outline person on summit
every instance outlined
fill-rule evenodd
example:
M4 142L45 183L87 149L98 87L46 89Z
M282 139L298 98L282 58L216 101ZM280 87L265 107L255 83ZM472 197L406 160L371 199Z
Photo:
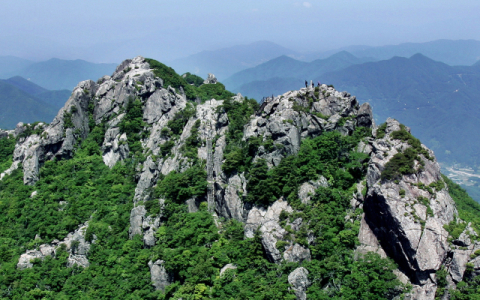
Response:
M305 87L308 88L308 83L305 79Z
M312 80L311 82L311 84L312 90L314 88L314 84Z
M316 86L320 87L321 84L319 80L318 82L318 85Z

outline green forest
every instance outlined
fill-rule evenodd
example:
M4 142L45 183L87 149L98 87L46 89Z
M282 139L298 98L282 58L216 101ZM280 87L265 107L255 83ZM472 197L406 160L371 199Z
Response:
M400 282L393 271L399 267L392 261L373 253L362 255L356 254L362 209L352 210L350 201L359 183L365 179L369 155L355 151L359 141L372 137L370 128L357 127L352 135L345 136L336 131L327 132L314 138L303 139L298 153L284 158L277 166L269 169L265 160L252 161L259 147L269 148L276 147L271 140L243 139L243 128L258 108L257 101L247 98L242 102L231 101L232 94L219 85L214 88L203 85L191 74L183 78L161 63L149 60L157 75L176 88L182 87L190 100L211 98L213 94L226 100L217 110L228 115L229 123L223 168L226 175L243 171L248 180L246 202L259 207L266 207L283 196L295 212L281 214L281 223L290 234L288 239L310 249L313 259L299 263L272 263L266 257L259 232L252 238L244 238L244 223L233 220L216 219L207 211L207 202L201 202L199 211L189 213L185 200L195 196L205 196L207 189L205 161L194 156L199 145L194 126L192 137L181 151L193 159L191 166L183 172L174 171L159 178L153 193L155 199L165 198L161 225L155 233L156 245L146 248L140 235L129 238L130 214L135 193L137 164L145 159L141 142L143 126L140 101L133 99L128 103L120 129L127 134L131 155L110 169L103 163L101 150L106 123L91 124L89 136L78 144L71 159L47 161L40 169L40 180L31 186L23 185L23 173L20 167L0 182L0 299L289 299L297 299L286 277L296 268L302 266L308 270L311 284L307 291L307 299L401 299L412 287ZM85 268L77 266L67 267L68 252L62 246L53 257L34 260L32 268L18 270L17 264L21 254L42 244L63 239L88 220L86 239L92 243L88 254L89 266ZM456 202L460 218L480 225L480 207L465 191L445 177L450 193ZM163 293L152 286L148 261L165 260L165 269L176 279ZM452 293L453 299L478 299L480 295L480 278L472 275ZM192 100L184 111L179 112L162 133L169 136L178 136L188 120L196 110ZM329 187L319 187L308 205L302 203L297 195L301 183L325 177ZM11 137L0 139L0 172L10 167L16 138ZM421 150L418 140L402 132L398 138L411 141L416 156ZM154 200L145 204L149 215L158 215L161 209ZM300 217L306 221L295 233L286 223ZM220 276L220 269L230 263L237 267ZM171 145L161 150L162 157L171 156ZM393 179L398 175L393 166L388 178ZM316 239L309 243L306 236L310 231Z

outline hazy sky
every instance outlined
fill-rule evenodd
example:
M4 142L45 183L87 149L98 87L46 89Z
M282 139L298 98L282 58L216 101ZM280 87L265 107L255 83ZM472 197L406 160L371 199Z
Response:
M56 0L0 0L0 55L12 55L37 60L55 57L68 59L79 58L97 62L119 62L125 58L142 55L166 61L205 50L211 50L239 44L245 44L260 40L268 40L294 50L304 52L333 49L350 45L369 45L373 46L409 42L424 42L439 39L480 39L480 1L476 0L369 0L301 1L279 0L272 1L252 0L235 1L223 0L204 0L200 1L180 0L170 1L140 0L135 1L111 0Z

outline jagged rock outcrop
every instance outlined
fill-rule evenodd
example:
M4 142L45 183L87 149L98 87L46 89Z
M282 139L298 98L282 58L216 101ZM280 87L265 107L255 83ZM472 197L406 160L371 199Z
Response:
M88 227L88 221L84 224L80 225L78 229L73 232L68 234L63 241L54 240L49 244L40 244L37 249L32 250L28 250L20 256L17 266L18 269L33 268L32 260L37 259L43 259L48 256L55 256L56 252L60 247L64 247L70 253L67 262L67 268L76 265L83 267L89 267L89 262L87 256L91 243L85 240L85 234ZM95 241L95 236L92 242L93 244Z
M204 84L216 84L218 81L214 74L208 73L207 79L204 82Z
M246 185L247 181L243 174L236 174L228 179L228 184L226 188L222 190L219 189L219 185L217 183L217 189L223 192L217 194L216 201L216 211L218 215L224 217L228 219L235 219L241 222L245 221L247 210L245 207L243 199L243 195L246 195Z
M303 267L298 267L300 268L297 268L288 275L288 281L292 287L298 300L303 300L307 299L306 295L306 291L307 289L310 285L311 284L308 278L308 274L309 274L308 270Z
M279 199L266 209L262 207L254 207L249 211L245 227L245 235L248 239L254 237L256 231L259 230L261 237L261 241L266 253L267 258L272 262L279 263L283 260L291 262L300 262L306 260L310 260L311 257L309 249L302 246L297 243L284 240L288 233L280 224L280 216L283 211L292 214L293 210L284 199ZM301 217L292 223L288 222L285 224L290 226L294 232L298 230L302 224ZM287 242L281 247L276 247L279 241Z
M13 164L7 172L11 172L21 164L23 168L25 184L34 184L38 179L39 168L45 161L55 158L70 158L77 144L86 137L89 132L89 116L90 114L97 125L104 120L108 120L105 140L103 146L104 160L107 165L112 166L119 160L124 159L128 153L128 146L123 145L126 138L117 127L123 116L120 112L125 109L129 101L137 97L147 98L158 89L162 89L163 81L155 77L148 64L141 56L131 60L126 60L118 67L112 76L105 76L96 83L90 80L80 82L74 89L69 99L51 123L45 127L41 134L34 134L18 141L13 156ZM23 124L19 124L15 130L17 136L22 132Z
M151 216L153 215L147 215L147 211L144 205L138 205L131 210L130 217L130 222L129 235L131 239L133 236L138 234L143 236L144 245L147 247L153 247L156 241L155 236L156 231L160 225L161 212L160 215ZM164 199L157 200L149 200L152 201L158 201L160 206L160 210L163 210Z
M454 202L449 195L444 184L442 188L429 189L425 188L439 182L443 184L438 163L434 160L433 152L422 145L431 159L420 153L415 162L416 174L404 175L396 181L382 179L381 175L387 163L398 153L412 146L406 142L392 138L391 132L402 130L397 120L388 119L386 123L385 136L372 141L371 145L373 150L369 164L367 176L368 192L363 205L365 214L362 220L362 226L359 237L365 249L385 253L399 264L401 271L407 275L414 286L412 294L415 299L433 299L436 287L435 278L435 273L445 261L451 249L447 240L448 232L442 227L454 220L457 214Z
M360 106L355 97L345 92L339 92L330 87L323 85L317 88L304 88L298 91L291 91L277 97L269 98L263 102L260 109L247 125L244 132L244 140L261 137L264 141L271 138L275 149L269 152L261 145L256 158L265 158L269 166L277 166L284 157L297 153L302 139L308 137L315 137L326 131L337 130L345 135L351 134L357 125L370 127L373 122L373 117L369 104L365 103Z
M480 256L480 241L472 241L472 239L477 239L478 235L469 222L464 230L456 240L453 240L451 247L452 248L451 259L447 259L447 263L449 274L454 282L458 283L463 280L467 268L467 264L471 264L473 267L473 273L480 274L480 266L478 257Z
M238 268L234 265L232 264L228 264L223 267L222 268L220 271L220 276L221 276L228 270L234 270Z
M0 131L0 138L18 137L11 167L0 175L0 180L19 167L23 168L25 184L32 185L39 179L39 169L46 160L70 158L83 139L87 137L92 125L102 124L105 132L101 148L104 163L110 167L131 156L130 136L122 129L128 104L137 99L142 103L144 127L140 142L143 159L136 164L136 186L130 220L129 236L142 235L145 247L152 247L156 244L155 233L161 225L164 200L154 197L152 192L159 179L173 171L183 172L193 165L193 159L185 154L186 141L194 134L198 142L197 157L201 161L209 159L209 194L196 196L186 201L189 212L197 212L201 201L208 199L217 224L222 220L234 219L245 223L245 237L252 238L258 230L267 259L274 263L307 261L312 258L309 248L295 242L295 233L310 220L281 218L282 211L287 215L295 212L283 197L267 207L257 207L244 201L247 194L248 174L234 172L226 175L222 168L230 122L228 114L222 108L224 100L212 99L196 105L187 99L184 91L164 85L164 80L157 77L145 58L137 57L123 62L111 76L105 76L96 82L88 80L80 83L50 125L39 123L35 129L38 134L22 137L30 125L21 123L13 131ZM388 118L383 138L379 133L360 142L356 149L370 156L366 180L359 183L351 201L352 210L359 208L364 210L360 224L358 255L373 252L393 259L400 266L396 273L403 281L413 284L409 299L433 299L437 288L436 272L444 266L448 272L447 282L453 287L464 278L468 263L473 274L480 274L480 243L472 238L477 234L469 224L458 239L451 241L444 225L458 219L455 205L443 183L439 167L432 152L422 145L423 150L414 163L415 174L403 175L395 180L387 180L381 176L386 166L394 157L412 146L406 141L394 139L391 133L403 129L397 121ZM324 85L287 92L282 95L266 99L244 128L243 140L257 139L262 142L253 160L265 159L269 167L277 166L282 159L299 151L302 139L318 136L325 132L336 130L344 135L351 135L357 127L375 127L372 109L368 103L360 105L354 96ZM62 242L56 241L23 253L17 265L19 269L32 267L31 260L53 256L63 243L69 252L68 267L77 264L86 268L89 264L87 254L91 244L85 240L86 223ZM152 283L158 291L173 283L173 276L165 270L163 261L148 262ZM309 286L308 271L300 266L287 277L298 299L306 299L306 290ZM317 179L302 183L298 191L298 197L303 205L310 205L318 187L328 187L329 181L322 176ZM165 132L169 122L175 119L178 113L187 109L195 110L175 137ZM160 205L160 213L154 215L146 209L156 200ZM210 73L203 84L217 84L217 79ZM237 267L229 264L221 269L220 274ZM245 101L241 95L236 95L232 101ZM309 232L308 243L316 238ZM164 149L165 145L172 149L166 154Z
M318 179L319 180L306 182L301 185L299 189L298 196L303 204L308 204L310 201L311 197L315 195L315 190L321 186L324 187L328 187L328 183L326 179L322 176Z
M152 285L154 286L156 290L164 291L167 286L173 283L173 279L172 275L168 273L165 269L164 265L164 261L160 260L158 260L154 262L150 261L148 263L150 270Z

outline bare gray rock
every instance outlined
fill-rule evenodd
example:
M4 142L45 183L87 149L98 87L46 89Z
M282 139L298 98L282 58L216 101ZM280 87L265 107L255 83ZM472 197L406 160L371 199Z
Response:
M450 250L447 240L448 234L443 226L453 220L457 214L454 203L445 188L432 194L418 187L418 182L426 186L432 183L442 180L438 163L421 157L424 165L423 169L415 174L405 175L397 182L380 180L380 175L386 164L396 153L410 147L407 143L390 138L390 133L400 129L400 125L396 120L388 119L385 137L371 142L372 152L368 168L367 179L368 192L363 205L365 213L359 237L365 249L372 250L376 249L373 233L388 256L394 259L413 284L418 285L415 289L418 299L427 299L436 288L429 278L434 273L442 266ZM418 197L422 197L429 202L420 202ZM433 151L428 154L433 157Z
M21 269L30 268L34 265L30 262L34 259L43 259L48 256L55 256L56 252L60 247L61 245L65 245L66 250L70 253L67 262L67 267L71 267L75 264L82 267L89 267L89 262L87 256L91 243L85 240L85 234L88 227L88 221L84 224L81 224L77 230L68 234L63 241L54 240L51 244L43 244L37 247L39 249L32 250L28 250L20 256L19 261L16 268Z
M208 77L207 78L203 83L204 84L215 84L217 83L217 79L214 74L208 73Z
M288 262L296 262L309 261L311 260L311 256L309 248L305 248L297 243L294 243L296 244L290 246L284 251L283 258Z
M8 136L8 132L4 130L1 130L0 128L0 139L7 138Z
M406 300L434 300L437 287L435 283L434 283L430 280L429 280L423 285L413 285L412 287L412 291L407 295L405 297Z
M453 251L453 255L451 263L449 268L449 272L453 280L457 283L463 280L464 273L466 269L466 264L469 262L470 258L471 250L461 250L457 249Z
M363 103L360 107L357 114L356 118L357 124L358 126L367 127L371 127L373 124L373 112L371 106L367 103Z
M302 89L298 91L291 91L277 97L272 98L265 102L257 113L246 126L244 132L244 140L254 137L261 137L264 141L268 138L272 139L275 147L271 151L267 151L261 146L255 159L261 158L266 159L269 167L278 165L282 158L297 153L302 139L308 137L314 137L320 135L323 131L336 130L345 135L351 134L357 126L370 126L367 124L373 124L372 117L368 110L369 106L364 106L362 112L361 125L357 124L357 119L347 120L340 126L342 118L349 116L356 116L359 112L359 107L355 97L351 97L348 93L338 92L332 88L322 85L317 99L312 89ZM318 113L329 118L327 121L317 115ZM308 98L314 99L313 104L309 102ZM304 107L300 111L298 107Z
M360 254L366 254L369 252L373 252L379 254L382 258L386 258L387 256L385 252L381 246L375 234L366 222L364 213L362 216L358 238L360 243L360 247L357 247L356 252Z
M220 276L221 276L228 270L234 270L238 268L234 265L232 264L228 264L223 267L222 268L220 271Z
M311 284L308 278L308 274L309 274L308 270L303 267L298 267L300 268L297 268L288 275L288 281L289 283L292 287L298 300L305 300L307 299L306 295L306 291L307 289L310 285Z
M245 185L246 185L246 181L243 175L238 175L236 174L228 179L228 184L224 191L223 195L220 197L216 197L217 203L216 211L218 215L224 217L228 219L235 219L241 222L245 221L244 220L244 205L242 195L246 194Z
M32 261L36 259L41 259L42 261L45 257L45 256L41 251L37 250L27 250L25 253L20 256L19 261L17 264L17 268L21 270L24 269L33 267L33 265Z
M299 189L298 196L303 204L308 204L310 201L311 197L315 195L315 191L318 187L322 186L323 187L328 187L328 183L325 177L321 176L320 176L319 180L306 182L301 185Z
M160 225L160 219L161 215L156 215L158 216L149 216L143 219L142 226L143 234L143 239L145 247L149 248L155 246L156 241L155 234ZM161 205L161 209L163 209L163 199L159 200L149 200L152 201L160 201Z
M143 230L142 228L144 217L145 217L147 212L144 205L140 205L133 208L130 214L130 221L129 236L131 239L135 235L139 234L143 234Z
M280 263L282 259L293 262L298 262L310 259L310 250L301 246L298 244L292 244L291 242L283 249L277 249L277 241L284 241L287 231L279 225L281 211L285 211L289 213L293 212L293 209L281 198L266 209L261 207L254 207L249 211L245 227L245 235L248 239L254 237L256 231L259 230L261 235L261 240L267 257L271 262ZM301 224L301 219L297 222Z
M164 261L160 260L154 261L156 262L149 261L148 265L150 269L151 278L152 284L155 288L157 290L164 291L167 286L173 283L173 276L166 271L164 267Z

